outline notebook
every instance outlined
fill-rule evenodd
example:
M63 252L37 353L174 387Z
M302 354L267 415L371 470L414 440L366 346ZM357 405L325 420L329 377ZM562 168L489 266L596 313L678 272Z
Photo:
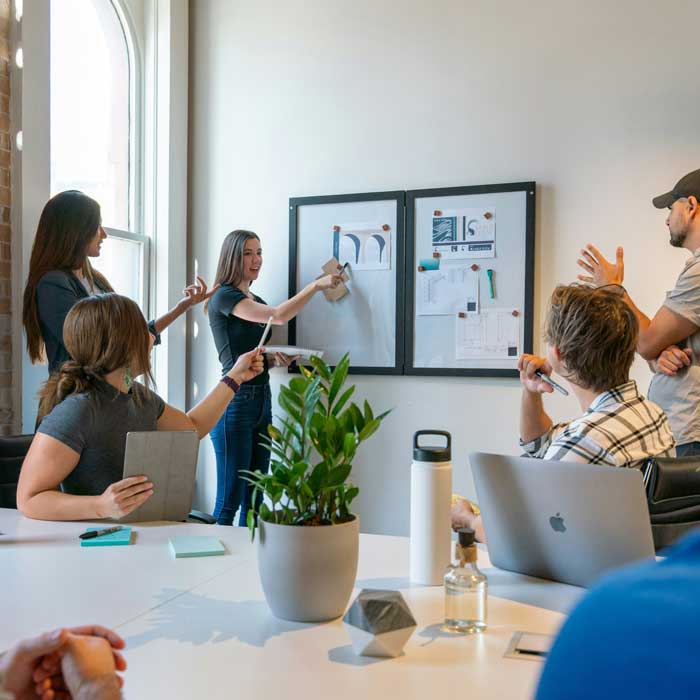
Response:
M80 547L117 546L130 545L132 528L130 527L125 527L121 530L105 535L84 540L80 540ZM105 527L89 527L86 531L95 531L103 529Z
M225 548L217 537L209 536L181 536L170 538L169 542L171 551L175 558L180 558L210 556L222 555L225 554Z

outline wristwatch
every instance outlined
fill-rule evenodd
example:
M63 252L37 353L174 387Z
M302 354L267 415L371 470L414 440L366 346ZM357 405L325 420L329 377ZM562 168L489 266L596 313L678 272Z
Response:
M220 381L227 385L234 393L238 392L240 386L234 379L227 375L224 375Z

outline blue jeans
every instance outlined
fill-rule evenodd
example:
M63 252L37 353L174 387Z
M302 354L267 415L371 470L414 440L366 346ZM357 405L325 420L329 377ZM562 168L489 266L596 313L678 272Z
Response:
M242 385L229 404L221 418L211 432L211 436L217 463L217 491L214 515L219 525L232 525L235 514L240 508L239 525L245 526L248 511L251 505L252 487L241 475L241 470L268 471L270 455L261 440L260 433L267 435L267 427L272 422L271 409L271 394L269 384L263 385Z
M676 446L676 456L679 457L697 456L700 455L700 442L690 442L679 445Z

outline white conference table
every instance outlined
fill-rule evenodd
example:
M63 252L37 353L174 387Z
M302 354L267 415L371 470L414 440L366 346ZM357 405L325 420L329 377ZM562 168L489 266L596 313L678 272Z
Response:
M491 568L486 551L480 551L479 560L489 579L488 628L484 634L463 637L445 634L441 629L444 600L443 587L411 586L408 577L408 539L362 534L356 588L400 589L419 625L400 658L376 659L355 656L341 620L323 624L302 624L277 620L268 610L259 581L255 550L246 529L181 523L134 524L132 546L80 548L78 536L89 523L51 523L27 519L12 510L0 509L0 650L17 640L58 626L97 623L116 629L127 640L126 698L154 700L158 698L229 700L233 698L350 699L398 697L404 699L455 696L467 700L532 698L542 662L502 658L514 631L554 634L584 589L522 576ZM167 542L172 535L203 534L218 536L228 551L224 556L175 560Z

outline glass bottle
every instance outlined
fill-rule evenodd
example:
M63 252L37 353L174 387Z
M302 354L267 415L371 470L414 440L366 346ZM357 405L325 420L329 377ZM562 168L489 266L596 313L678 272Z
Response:
M465 528L458 530L458 541L455 546L455 563L449 567L444 577L445 595L445 629L451 632L465 634L480 632L486 629L487 605L487 578L477 567L477 552L474 530Z

